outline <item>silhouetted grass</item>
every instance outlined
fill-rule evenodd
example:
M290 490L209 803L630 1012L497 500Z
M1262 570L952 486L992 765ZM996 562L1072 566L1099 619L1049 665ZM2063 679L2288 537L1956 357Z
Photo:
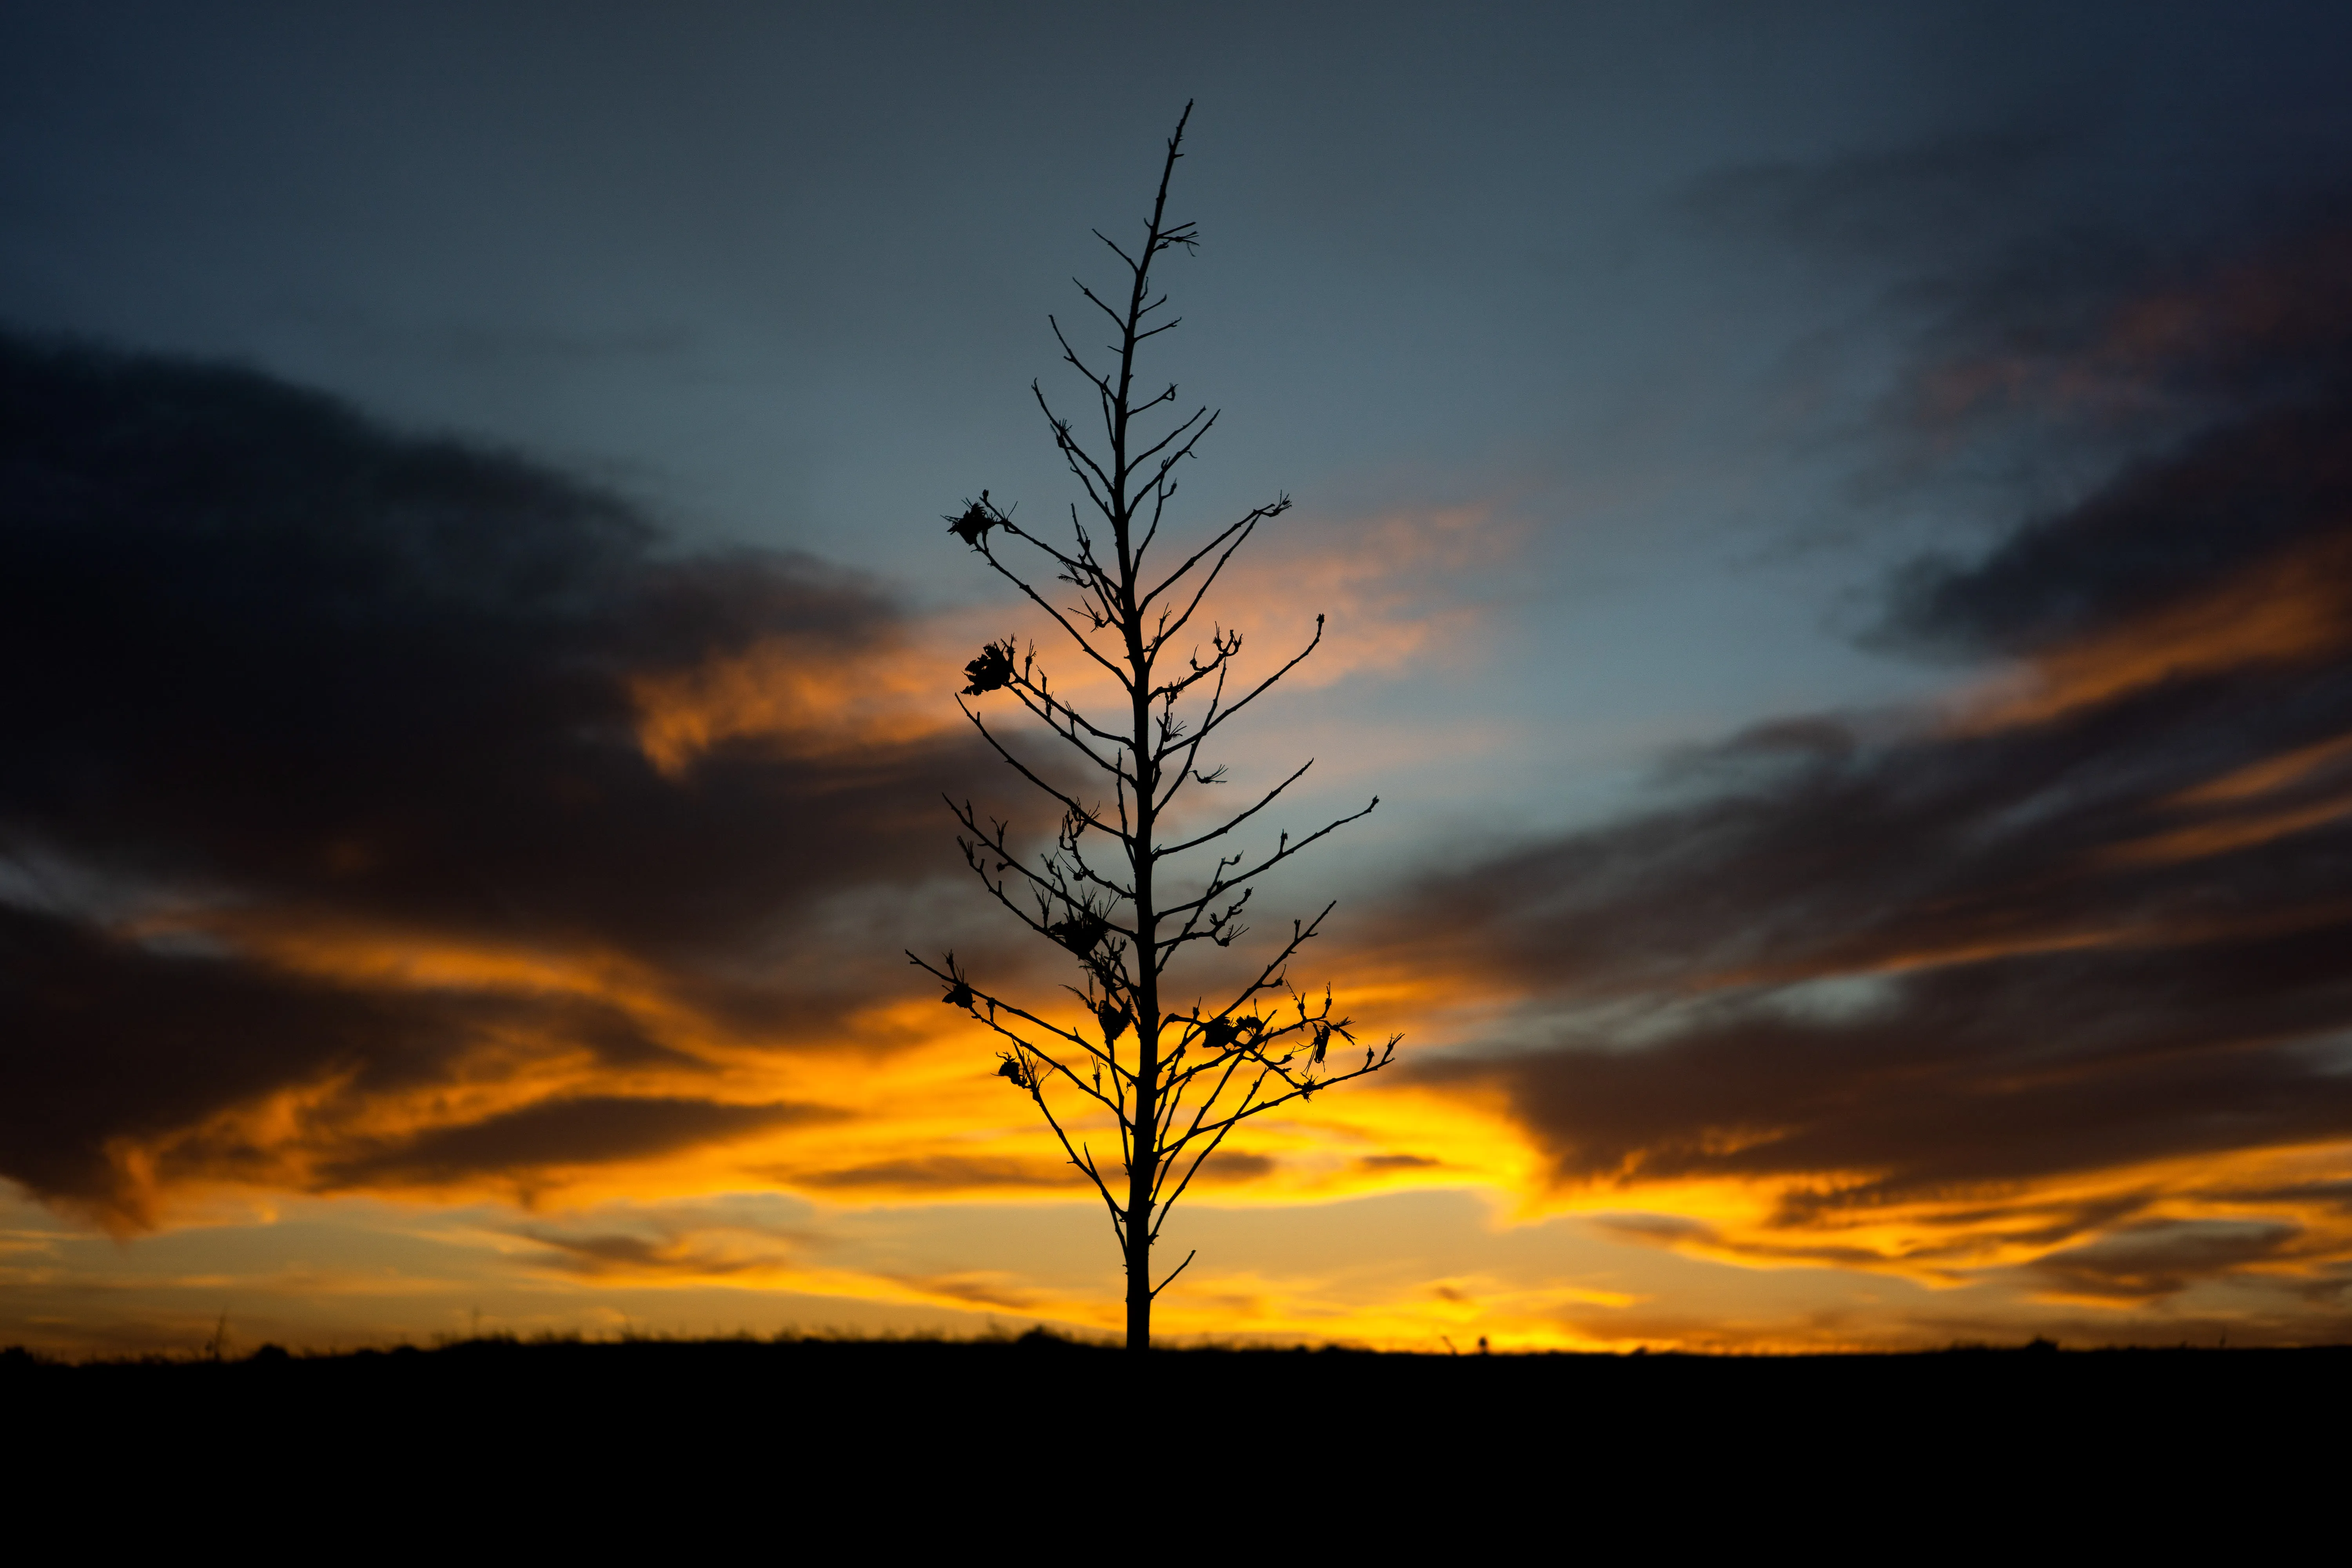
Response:
M895 1385L915 1390L1039 1382L1078 1384L1109 1374L1121 1349L1035 1327L971 1338L797 1331L764 1340L748 1333L697 1339L637 1330L598 1339L576 1331L498 1332L417 1346L293 1352L270 1343L240 1359L159 1355L70 1363L12 1348L0 1351L0 1386L21 1398L69 1390L79 1398L275 1397L299 1391L540 1387L569 1396L625 1393L652 1383L682 1394L784 1379L805 1392ZM1962 1399L2040 1390L2114 1395L2293 1386L2306 1395L2352 1383L2352 1347L2223 1350L2186 1347L2061 1352L2044 1340L2017 1348L1959 1343L1941 1351L1885 1353L1753 1354L1517 1352L1489 1355L1231 1344L1155 1350L1150 1360L1171 1392L1244 1381L1305 1388L1645 1400L1664 1395L1727 1398L1883 1392Z
M1002 1485L1033 1488L1130 1426L1143 1428L1172 1484L1248 1470L1279 1508L1299 1477L1335 1469L1408 1510L1626 1504L1635 1492L1704 1512L1725 1488L1748 1495L1921 1497L1939 1510L2020 1488L2089 1496L2092 1477L2135 1469L2147 1488L2162 1475L2291 1477L2321 1455L2299 1436L2352 1390L2352 1349L2035 1351L1959 1347L1930 1353L1809 1355L1419 1354L1237 1347L1155 1351L1142 1382L1123 1375L1125 1352L1036 1331L977 1340L801 1334L774 1340L483 1335L436 1346L292 1354L269 1345L235 1362L187 1356L68 1363L0 1351L0 1397L14 1453L133 1487L153 1481L245 1487L254 1476L299 1475L315 1497L383 1487L517 1497L512 1480L562 1491L583 1509L649 1506L648 1473L692 1496L715 1484L822 1510L854 1494L892 1499L877 1519L886 1531L957 1497L955 1518L991 1518Z

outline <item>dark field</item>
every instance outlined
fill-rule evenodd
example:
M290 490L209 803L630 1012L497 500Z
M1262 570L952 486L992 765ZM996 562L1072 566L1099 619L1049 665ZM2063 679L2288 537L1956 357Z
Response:
M286 1548L428 1560L460 1552L755 1551L829 1562L919 1553L1093 1559L1114 1538L1143 1563L1197 1556L1205 1539L1221 1561L1300 1551L1381 1562L1402 1555L1515 1561L1634 1550L1668 1558L1791 1540L1822 1551L1988 1550L2000 1539L2072 1552L2227 1535L2284 1543L2339 1491L2352 1350L1952 1351L1926 1354L1777 1357L1382 1354L1333 1351L1171 1350L1145 1358L1038 1337L1005 1342L488 1342L335 1355L62 1365L0 1352L0 1469L16 1503L178 1544L214 1529L264 1531Z
M1160 1438L1213 1448L1261 1440L1258 1426L1299 1433L1316 1449L1430 1438L1525 1451L1504 1434L1547 1429L1552 1447L1830 1438L1845 1445L1938 1443L1965 1433L1997 1432L2013 1447L2073 1438L2136 1444L2225 1434L2259 1441L2317 1417L2333 1432L2352 1393L2352 1347L2280 1350L1956 1349L1926 1353L1768 1356L1377 1353L1334 1350L1179 1350L1156 1352L1139 1366L1121 1352L1034 1334L1003 1341L471 1341L441 1347L292 1356L271 1348L243 1359L54 1363L16 1351L0 1352L0 1394L21 1436L26 1416L126 1429L257 1428L362 1439L401 1433L531 1432L542 1440L598 1432L667 1430L687 1444L749 1425L769 1432L767 1441L820 1456L848 1444L924 1445L950 1428L1007 1437L1067 1427L1104 1436L1139 1394L1154 1408Z

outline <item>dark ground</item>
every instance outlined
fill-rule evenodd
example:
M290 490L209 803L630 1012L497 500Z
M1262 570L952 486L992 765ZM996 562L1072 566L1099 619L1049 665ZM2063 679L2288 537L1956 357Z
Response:
M1160 1409L1167 1437L1232 1442L1237 1424L1310 1425L1315 1445L1355 1446L1381 1430L1451 1428L1479 1435L1538 1422L1579 1435L1874 1432L1899 1442L1964 1429L2008 1428L2020 1441L2063 1428L2129 1441L2210 1421L2257 1426L2302 1413L2352 1413L2352 1347L2284 1350L1963 1348L1925 1353L1792 1355L1402 1354L1326 1350L1157 1351L1139 1368L1122 1352L1033 1334L983 1342L809 1340L471 1341L434 1348L290 1356L272 1346L240 1360L181 1359L65 1363L0 1351L0 1407L88 1423L181 1426L237 1423L356 1436L481 1420L557 1434L649 1418L665 1426L777 1421L820 1448L849 1434L890 1430L913 1438L947 1422L1000 1423L1006 1431L1074 1422L1095 1428L1140 1391Z
M1842 1554L2025 1542L2077 1553L2210 1541L2256 1546L2330 1511L2344 1470L2352 1350L1961 1350L1888 1356L1437 1355L1263 1350L1166 1350L1143 1359L1035 1334L1001 1342L784 1341L467 1342L432 1350L64 1364L0 1351L0 1491L16 1504L179 1543L192 1528L272 1531L288 1550L344 1552L375 1533L407 1555L449 1544L541 1556L562 1547L862 1557L891 1547L1024 1557L1074 1528L1129 1531L1130 1559L1191 1558L1187 1531L1211 1531L1223 1556L1308 1550L1358 1556L1564 1556L1620 1546L1645 1556L1782 1539Z

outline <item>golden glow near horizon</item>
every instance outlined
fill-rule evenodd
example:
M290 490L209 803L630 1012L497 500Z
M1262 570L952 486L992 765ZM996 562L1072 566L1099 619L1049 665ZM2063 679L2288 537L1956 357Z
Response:
M422 990L591 996L622 1008L698 1067L616 1069L553 1041L503 1037L429 1087L371 1091L337 1076L276 1092L174 1135L114 1149L134 1199L110 1216L119 1250L94 1254L55 1226L16 1225L0 1243L0 1278L35 1303L62 1290L165 1326L226 1310L277 1337L337 1342L463 1332L463 1302L504 1301L498 1326L572 1331L839 1324L976 1331L992 1313L1108 1332L1118 1312L1099 1221L964 1020L927 996L889 1000L850 1016L838 1036L775 1051L704 1017L644 969L610 956L463 947L415 935L224 926L271 961L324 979ZM2095 1169L1791 1221L1790 1197L1870 1180L1871 1171L1823 1171L1769 1180L1617 1178L1560 1183L1495 1093L1475 1085L1383 1087L1252 1129L1197 1185L1171 1235L1204 1253L1162 1303L1167 1334L1431 1347L1486 1336L1506 1348L1824 1348L1993 1336L2062 1312L2130 1338L2146 1299L2126 1276L2067 1272L2085 1233L2054 1220L2126 1200L2126 1226L2297 1224L2298 1247L2254 1265L2291 1285L2352 1250L2352 1226L2324 1192L2352 1174L2352 1143L2325 1142ZM810 1108L807 1117L646 1155L459 1173L332 1174L353 1152L585 1097L666 1095ZM366 1253L383 1237L433 1238L434 1264L253 1265L265 1232L299 1215L302 1233L348 1232L337 1246ZM1435 974L1365 985L1384 1023L1437 1030L1459 978ZM67 1349L103 1349L129 1330L32 1314L6 1331ZM210 1237L221 1252L193 1269L143 1267L149 1253L203 1257ZM744 1219L741 1205L790 1199L790 1223ZM1802 1278L1802 1289L1738 1284L1768 1276ZM2263 1325L2231 1307L2242 1342ZM1894 1290L1903 1312L1870 1310Z
M307 984L375 995L510 1004L431 1075L378 1083L340 1066L176 1127L113 1141L114 1200L87 1213L96 1233L25 1205L0 1238L0 1281L31 1307L0 1332L72 1351L162 1338L223 1310L303 1342L452 1333L485 1296L509 1329L727 1328L725 1303L743 1321L971 1330L996 1313L1108 1333L1120 1311L1102 1218L966 1018L921 989L849 1005L782 1036L708 1006L692 978L619 951L554 940L506 943L300 911L187 901L119 922L122 942L199 940ZM2242 1272L2315 1289L2352 1248L2352 1226L2327 1193L2352 1174L2352 1144L2335 1140L2099 1164L1853 1206L1814 1200L1872 1184L1875 1169L1820 1169L1743 1179L1664 1175L1639 1158L1604 1173L1566 1177L1491 1075L1374 1086L1250 1126L1203 1171L1170 1236L1202 1255L1160 1304L1164 1333L1429 1348L1485 1336L1505 1348L1825 1348L1993 1337L2063 1314L2078 1331L2129 1338L2184 1312L2260 1338L2263 1311L2133 1263L2134 1237L2168 1226L2226 1250L2251 1227L2294 1227L2294 1244L2248 1255ZM914 744L948 728L935 688L982 622L959 614L867 657L775 640L633 687L645 756L675 781L716 745L751 737L802 756ZM2031 727L2186 670L2311 657L2335 636L2333 581L2285 562L2048 658L1969 713L1973 727ZM1382 548L1276 564L1355 611L1341 670L1374 677L1463 634L1404 581L1493 561L1500 546L1468 511L1368 523ZM1318 952L1350 1012L1433 1058L1508 1019L1525 1001L1507 974L1439 944L1425 951ZM2205 816L2105 850L2114 862L2169 862L2256 842L2344 815L2347 796L2279 805L2281 793L2327 778L2352 742L2343 737L2241 767L2158 805ZM2068 930L2062 919L1909 950L1858 937L1804 963L1693 974L1698 993L1907 974L2031 955L2213 940L2193 922ZM513 1140L476 1159L467 1136L613 1106L688 1109L675 1128L644 1131L641 1152ZM659 1048L629 1061L604 1058L562 1026L572 1007L599 1008ZM1772 1142L1788 1130L1761 1124L1709 1132L1717 1154ZM339 1257L287 1262L271 1232ZM1072 1135L1115 1148L1112 1130L1079 1115Z

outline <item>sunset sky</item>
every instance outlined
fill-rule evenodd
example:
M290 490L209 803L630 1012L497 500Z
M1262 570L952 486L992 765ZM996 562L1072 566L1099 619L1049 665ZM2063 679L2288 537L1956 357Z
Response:
M983 488L1041 531L1076 498L1028 388L1076 404L1047 324L1142 224L1166 134L1196 100L1173 204L1202 243L1161 263L1181 316L1155 372L1223 413L1178 502L1188 530L1290 494L1213 605L1265 671L1328 616L1328 637L1220 755L1242 787L1316 765L1265 838L1382 801L1260 894L1263 931L1340 900L1296 974L1402 1049L1398 1068L1237 1134L1170 1223L1166 1336L1624 1351L2344 1341L2352 1331L2352 15L2340 5L72 5L0 11L0 1340L74 1354L192 1349L214 1331L320 1349L479 1332L1116 1329L1122 1284L1108 1226L977 1030L904 956L953 950L994 985L1050 1005L1067 967L992 909L961 864L943 791L1048 842L1055 816L965 729L951 695L984 640L1052 638L939 521Z

